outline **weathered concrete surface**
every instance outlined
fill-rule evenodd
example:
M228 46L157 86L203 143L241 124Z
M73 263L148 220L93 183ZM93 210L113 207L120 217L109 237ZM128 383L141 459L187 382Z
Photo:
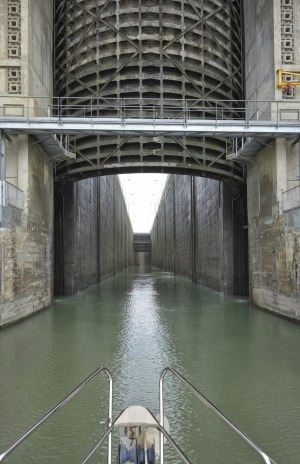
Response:
M151 253L149 252L135 252L134 255L134 264L137 266L141 267L142 269L145 267L150 267L151 265Z
M6 0L0 0L0 36L1 40L0 55L0 92L2 96L9 95L11 96L9 103L14 104L13 98L18 97L18 100L25 96L43 96L48 97L53 94L53 72L52 68L53 38L53 0L15 0L11 3Z
M152 264L164 269L190 278L194 281L224 293L229 294L235 293L242 294L247 293L247 240L244 220L245 212L241 206L243 202L243 195L237 191L232 191L230 186L219 182L203 178L186 176L169 176L161 203L151 232L152 244ZM235 234L239 235L240 239L235 241Z
M245 82L248 100L274 100L275 86L275 81L276 75L274 71L274 35L280 31L274 30L273 3L274 0L265 0L261 1L253 0L246 0L244 3L244 25L245 47Z
M21 225L14 223L11 229L0 228L0 303L0 327L9 324L27 316L36 311L51 305L52 301L52 254L53 232L53 188L52 167L49 163L48 159L38 145L32 145L32 140L25 136L20 136L18 151L18 186L24 191L24 206ZM8 143L8 157L10 152Z
M300 224L289 222L291 214L300 217L300 195L297 203L285 203L285 210L282 209L283 199L289 191L282 188L282 160L286 158L280 142L273 141L263 150L259 154L248 172L248 192L249 228L249 246L250 296L252 301L261 307L294 319L300 319L300 277L299 273L300 251Z
M108 176L89 179L57 187L55 202L56 206L55 221L55 294L72 294L120 271L125 267L133 263L133 249L132 245L133 235L118 177L114 176Z
M52 265L53 255L53 168L48 158L34 139L25 135L19 135L6 142L6 180L24 192L24 207L22 213L18 212L18 221L12 220L10 229L0 228L0 326L12 323L50 305L52 301L53 277ZM16 0L12 2L0 0L0 34L1 38L0 57L0 91L3 105L0 110L6 114L26 114L26 101L23 97L35 95L52 97L52 51L53 7L52 0ZM16 215L11 210L13 219Z
M265 148L254 158L248 168L249 253L250 298L252 302L261 307L294 319L300 319L300 282L299 278L300 220L300 186L296 180L299 175L299 145L298 140L277 139L269 142ZM244 1L245 22L245 65L246 95L247 99L276 100L281 101L287 99L282 90L276 88L276 69L299 72L300 58L300 31L298 27L300 12L300 1L287 2L272 0L261 2L254 0ZM300 95L298 87L293 90L291 97L299 99Z
M53 4L53 0L28 0L23 3L28 5L28 24L27 28L22 14L22 21L24 33L22 36L22 47L24 41L28 36L28 51L22 54L22 62L24 61L23 69L27 71L23 73L24 77L24 84L26 92L29 96L41 96L46 97L53 95ZM45 103L48 101L45 98Z

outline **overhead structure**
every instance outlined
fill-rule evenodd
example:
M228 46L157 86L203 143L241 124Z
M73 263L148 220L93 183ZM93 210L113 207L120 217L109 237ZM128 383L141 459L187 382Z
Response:
M182 102L193 99L202 109L196 117L206 119L211 117L213 100L223 100L228 119L241 116L237 101L243 98L242 51L242 0L56 0L55 22L56 40L55 72L56 94L63 98L63 105L72 103L74 116L78 112L77 101L95 99L89 114L94 117L117 117L120 109L115 107L112 99L125 100L129 116L143 118L155 113L155 118L182 118ZM62 162L56 169L58 179L75 180L86 177L85 171L92 175L91 165L96 175L108 173L109 166L120 166L120 170L174 172L175 167L193 166L198 175L206 175L219 179L242 179L243 167L226 158L226 137L197 136L187 138L183 136L109 135L77 134L70 142L77 158ZM134 108L134 103L137 99L143 102L143 110ZM178 103L178 114L167 110Z

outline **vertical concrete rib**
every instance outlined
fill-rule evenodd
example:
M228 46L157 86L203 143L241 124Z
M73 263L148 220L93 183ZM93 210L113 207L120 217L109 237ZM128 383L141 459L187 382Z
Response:
M158 112L168 115L168 106L183 98L204 102L208 99L227 100L224 106L235 111L239 105L233 102L243 97L242 60L242 37L241 0L56 0L55 28L56 32L56 93L63 97L94 99L102 107L106 107L105 115L115 115L115 110L110 103L110 98L127 99L127 103L140 99L151 108L153 98L160 103ZM207 156L208 162L219 157L223 169L226 164L225 157L221 156L225 149L225 140L213 138L193 138L177 140L171 137L146 137L134 136L125 142L119 138L89 136L75 137L75 144L78 150L95 163L95 169L106 163L162 162L166 161L196 164L195 158ZM63 164L58 167L58 173L70 172L73 166L84 168L85 163L82 159L68 162L68 168ZM207 108L196 116L211 117L210 104L203 103ZM230 162L227 169L235 169ZM95 115L101 115L101 107ZM110 105L111 113L106 110Z

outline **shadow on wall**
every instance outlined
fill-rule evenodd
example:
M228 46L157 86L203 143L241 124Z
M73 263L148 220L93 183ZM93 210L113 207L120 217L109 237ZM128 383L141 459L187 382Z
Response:
M128 266L134 264L133 241L133 234L118 176L103 176L57 186L55 192L55 206L54 277L56 295L68 295L73 294L121 271Z
M198 283L226 294L248 295L249 291L248 266L248 242L246 186L235 187L215 180L198 177L173 175L168 178L162 199L151 232L152 249L151 256L152 265L170 272L187 277Z

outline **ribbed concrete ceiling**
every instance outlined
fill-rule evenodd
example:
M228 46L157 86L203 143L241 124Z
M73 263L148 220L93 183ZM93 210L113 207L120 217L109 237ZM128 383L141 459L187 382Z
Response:
M93 116L117 116L120 102L128 108L141 101L155 117L174 117L174 111L170 112L170 107L178 106L178 115L182 114L182 100L192 100L204 108L192 117L211 118L211 100L222 100L228 116L232 117L238 114L238 100L243 98L242 47L242 23L241 0L56 0L55 26L56 36L56 93L75 105L78 100L94 98ZM57 166L57 178L71 180L98 175L120 172L180 172L206 176L223 180L242 181L244 169L225 158L226 142L225 138L161 136L157 137L135 136L107 136L79 135L72 140L72 146L77 155L76 159L67 161ZM132 109L129 115L145 117L144 111Z

